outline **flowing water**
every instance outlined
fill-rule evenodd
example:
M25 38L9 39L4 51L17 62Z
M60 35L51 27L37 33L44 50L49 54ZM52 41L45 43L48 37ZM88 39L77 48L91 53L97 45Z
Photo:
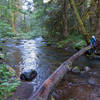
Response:
M17 77L19 78L19 76L22 70L25 69L31 68L36 70L37 71L37 75L35 79L34 79L30 82L21 82L21 84L17 89L13 96L12 97L7 99L8 100L28 100L29 97L36 92L36 91L39 87L54 71L57 67L75 53L69 46L67 49L68 50L58 49L54 47L47 47L45 43L46 42L42 42L42 37L39 37L34 39L28 40L16 40L8 39L3 45L5 49L5 50L9 56L8 57L7 63L15 69ZM81 74L83 75L77 74L69 73L61 82L53 93L52 96L58 100L100 100L100 90L96 87L100 87L99 85L93 86L87 83L89 83L90 80L90 84L92 80L94 83L93 78L98 85L100 83L99 80L100 68L99 70L100 63L99 59L89 59L89 58L85 56L82 56L78 59L77 59L73 65L74 66L80 66L83 70L83 67L87 66L92 67L92 68L90 72L91 74L92 72L96 73L91 76L87 74ZM72 87L68 87L67 84L68 82L74 85L70 86ZM79 83L83 83L81 84L83 85L79 84ZM96 69L93 68L95 67ZM76 82L80 82L78 83ZM96 93L97 91L97 95Z

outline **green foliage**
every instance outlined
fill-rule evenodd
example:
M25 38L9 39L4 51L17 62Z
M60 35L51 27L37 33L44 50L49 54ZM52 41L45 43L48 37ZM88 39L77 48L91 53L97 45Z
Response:
M0 37L10 38L9 37L16 39L15 38L23 38L27 39L36 37L41 35L41 36L45 37L45 39L49 41L47 43L48 45L54 43L60 48L64 47L67 43L72 42L73 47L76 48L81 48L85 46L86 44L86 43L82 37L81 35L77 34L77 38L75 33L72 32L76 30L78 31L82 29L79 27L77 27L78 25L75 15L70 5L70 2L65 0L59 1L61 0L52 0L48 3L46 3L44 4L42 0L34 0L34 11L31 11L31 7L33 2L30 2L26 0L28 8L28 10L22 9L22 6L25 4L20 1L16 0L0 0ZM88 1L81 1L83 2L82 5L80 1L75 1L75 3L79 12L80 17L82 18L86 11L88 9L87 4ZM90 18L89 16L87 20L86 18L86 21L82 20L84 25L85 25L86 31L85 33L90 31L90 27L89 18ZM12 10L14 13L14 20L13 24L15 25L15 33L12 32L11 23L12 25L11 16ZM92 21L93 23L93 30L95 31L97 24L96 26L97 21L97 17L94 16ZM67 27L68 31L67 30L66 34L68 33L73 33L71 34L66 38L64 37L66 37L64 33L65 31L65 27ZM66 3L67 1L67 6L66 5L65 1ZM80 4L78 7L77 4ZM91 6L90 8L93 6L89 5ZM66 7L64 7L65 5ZM66 24L65 22L66 20ZM92 15L91 17L92 18ZM58 42L59 41L61 42Z
M74 99L69 99L72 100L76 100Z
M12 32L6 32L8 33L4 35L4 37L9 38L11 38L15 36L16 35Z
M63 48L64 47L68 44L71 44L74 48L78 49L76 48L80 49L84 47L85 45L86 47L86 41L84 40L82 35L79 34L81 33L74 32L72 33L65 39L57 43L57 45L59 48Z
M6 33L7 31L11 31L11 29L10 25L2 21L0 21L0 33L4 33L2 32Z
M32 14L34 14L34 18L37 19L41 17L41 15L42 17L44 12L43 9L38 9L33 11L35 12Z
M81 49L87 45L85 41L84 40L80 40L75 43L73 43L74 48L76 48Z
M14 35L11 31L11 26L8 24L2 21L0 21L0 37L13 37Z
M44 25L45 26L47 31L50 38L52 38L57 39L55 38L62 39L64 37L63 34L64 26L65 26L63 22L64 22L62 9L60 9L56 8L58 9L53 9L51 13L50 14L50 15L45 16Z
M0 57L1 59L5 59L5 55L0 52Z
M8 97L6 96L11 96L11 93L15 91L17 86L21 83L16 79L11 77L14 77L15 73L10 71L7 69L7 65L1 64L0 67L0 100L2 100L2 98L6 99Z
M42 36L42 32L44 31L41 31L41 28L38 28L34 30L26 33L22 32L21 31L19 35L17 32L16 37L12 37L15 39L20 39L18 38L23 39L32 39L39 36ZM39 29L40 29L40 30L39 31Z

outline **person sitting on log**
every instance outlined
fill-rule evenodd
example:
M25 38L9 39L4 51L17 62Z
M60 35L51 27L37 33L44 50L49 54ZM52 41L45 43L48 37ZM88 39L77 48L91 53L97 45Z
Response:
M93 47L93 53L96 54L96 37L94 36L93 35L90 42L90 46ZM91 50L90 51L91 53Z

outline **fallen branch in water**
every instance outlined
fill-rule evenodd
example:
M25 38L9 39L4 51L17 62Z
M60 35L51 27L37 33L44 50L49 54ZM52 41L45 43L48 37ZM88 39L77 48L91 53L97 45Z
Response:
M91 46L88 46L79 51L75 54L72 56L57 68L57 70L46 80L45 81L40 87L35 94L36 95L32 95L30 99L29 97L29 100L47 100L50 94L53 90L55 86L59 83L65 74L69 71L69 68L72 64L74 60L75 62L75 58L76 59L82 55L83 54L90 49L91 49Z

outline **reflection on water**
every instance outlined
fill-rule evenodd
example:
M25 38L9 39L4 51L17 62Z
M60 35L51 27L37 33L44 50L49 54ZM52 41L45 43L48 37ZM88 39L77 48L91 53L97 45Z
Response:
M30 68L34 68L35 69L37 65L36 66L37 57L36 52L37 52L36 48L36 44L34 42L36 41L32 40L30 40L26 42L22 45L21 49L22 55L22 59L23 59L21 63L20 61L20 66L23 66L23 68L27 68L26 67Z

